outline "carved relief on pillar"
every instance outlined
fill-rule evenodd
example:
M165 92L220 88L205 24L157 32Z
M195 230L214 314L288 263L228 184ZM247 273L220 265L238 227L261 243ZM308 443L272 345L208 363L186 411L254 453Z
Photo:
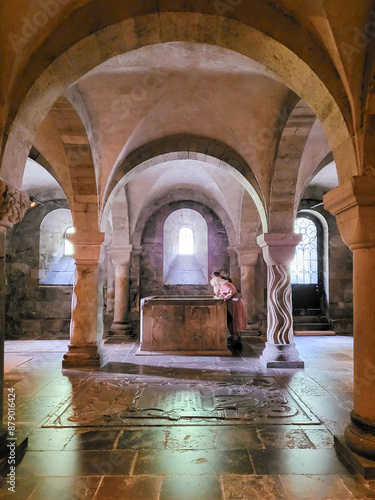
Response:
M22 220L25 214L29 204L29 198L27 194L19 190L8 185L1 180L0 181L0 225L6 227L11 227Z
M267 233L257 237L257 242L263 250L264 259L268 267L267 302L267 342L261 358L262 362L268 367L288 368L305 366L303 361L299 360L299 355L293 341L293 321L290 276L288 266L294 257L296 245L300 242L302 235L293 233Z
M267 334L268 340L272 340L274 344L292 344L293 339L292 298L288 266L278 265L273 266L268 266L268 325Z

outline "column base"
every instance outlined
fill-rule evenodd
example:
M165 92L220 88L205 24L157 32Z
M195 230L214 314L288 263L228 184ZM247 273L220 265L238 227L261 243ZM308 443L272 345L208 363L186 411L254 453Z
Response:
M134 341L135 337L132 327L130 322L113 322L108 333L106 341L107 344L116 343L129 342Z
M62 368L65 369L99 369L98 370L108 362L108 357L103 349L103 344L101 341L100 344L91 344L83 346L69 345L68 348L68 352L64 355L62 363Z
M24 456L27 448L28 442L28 438L25 438L22 442L18 443L18 441L8 440L8 435L5 429L0 433L0 477L6 477L14 470L10 468L16 466L20 463ZM14 450L9 447L9 443L16 443L16 446ZM13 459L13 451L15 463L9 461ZM12 481L11 475L8 480Z
M359 473L367 480L375 478L375 461L363 457L353 451L347 444L343 436L334 436L334 447L339 458L349 470L353 473Z
M304 368L304 362L299 359L299 354L296 348L294 343L288 344L273 344L269 342L266 342L265 348L261 356L260 355L260 360L265 367L270 368Z
M349 448L359 455L370 460L375 460L375 423L362 418L353 411L351 413L351 422L347 427L344 434L345 440Z

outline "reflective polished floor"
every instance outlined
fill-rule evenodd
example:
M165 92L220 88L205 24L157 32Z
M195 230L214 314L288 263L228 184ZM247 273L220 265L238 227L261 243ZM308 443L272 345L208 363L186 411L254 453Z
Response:
M333 436L342 434L348 422L352 403L352 337L296 337L296 345L306 369L265 369L258 361L266 340L257 336L243 339L243 350L223 357L165 356L139 356L137 343L106 344L110 362L100 371L61 370L61 363L68 341L7 341L5 349L5 402L10 388L15 390L17 438L29 437L28 449L16 472L16 493L9 492L6 478L0 479L0 497L27 500L117 499L128 500L172 500L375 499L375 481L366 481L350 472L338 459L333 448Z

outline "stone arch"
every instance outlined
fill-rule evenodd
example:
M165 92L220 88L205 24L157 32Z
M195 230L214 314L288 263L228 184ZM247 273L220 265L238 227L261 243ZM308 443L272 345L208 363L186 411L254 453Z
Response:
M145 145L132 152L113 172L107 186L103 206L102 220L106 219L108 210L122 185L138 170L143 170L159 163L183 158L203 161L225 169L243 185L254 201L259 213L263 226L263 230L267 231L267 222L264 197L256 178L246 162L235 150L219 141L208 138L184 134L162 138Z
M290 114L284 128L281 136L273 172L269 216L269 230L273 232L292 232L295 215L295 208L296 188L300 163L307 140L312 127L316 119L316 117L312 110L301 100L294 108Z
M258 211L254 202L247 192L245 191L243 192L242 205L241 216L240 231L239 244L244 245L256 245L256 238L260 233L261 227L261 223ZM234 246L233 242L231 246Z
M90 144L83 122L73 106L66 98L61 97L54 103L47 116L48 120L43 124L55 131L53 139L56 143L46 144L48 141L38 144L40 152L47 158L49 148L57 147L61 148L61 157L62 161L54 164L52 169L68 200L72 212L74 225L81 229L97 229L98 222L97 195L97 184ZM63 121L57 118L63 116Z
M40 227L39 256L39 279L43 279L49 271L53 268L56 263L60 261L64 254L64 237L66 229L72 225L72 215L70 210L65 208L58 208L46 214L41 222Z
M363 120L363 150L358 174L375 176L375 44L373 40L369 43L369 47L367 59L368 63L366 66L367 70L364 74L363 97L365 104Z
M186 3L174 5L174 12L160 12L157 4L150 8L146 16L141 6L141 13L133 1L126 10L120 0L114 0L110 13L103 11L107 5L96 0L76 11L56 28L54 32L40 47L33 60L37 61L32 68L27 67L19 80L22 84L17 93L12 94L13 107L10 111L6 129L7 136L1 173L4 180L15 187L20 185L23 169L38 126L52 105L68 87L89 70L116 55L150 44L184 40L217 45L239 52L265 65L286 85L307 102L321 120L340 168L340 178L345 179L357 171L356 155L351 135L352 131L350 112L341 82L332 66L308 31L302 27L292 18L269 4L255 0L253 9L233 11L243 22L218 15L214 5L199 2L200 12L177 12L186 10ZM84 30L75 31L68 37L70 22L74 22ZM262 16L249 16L254 9L262 11ZM49 66L50 53L59 54ZM274 38L268 36L274 31ZM62 46L56 47L59 40Z
M191 190L183 190L177 190L155 200L143 209L137 221L133 235L132 241L134 247L138 248L141 244L143 231L146 223L153 215L164 206L174 203L180 203L188 200L195 203L204 205L217 215L224 227L231 247L237 245L237 234L233 223L229 216L221 206L213 199L209 199L204 194Z
M112 244L118 246L129 245L129 222L128 203L126 197L125 189L121 189L118 194L112 205L111 210L111 219L110 221L113 233L112 236ZM103 231L105 231L105 227L103 227Z

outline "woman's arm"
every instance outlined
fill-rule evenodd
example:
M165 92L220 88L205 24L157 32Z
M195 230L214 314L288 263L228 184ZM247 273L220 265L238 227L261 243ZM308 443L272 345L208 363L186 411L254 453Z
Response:
M226 299L230 299L237 291L234 286L229 283L223 283L221 286L219 294L221 298Z

